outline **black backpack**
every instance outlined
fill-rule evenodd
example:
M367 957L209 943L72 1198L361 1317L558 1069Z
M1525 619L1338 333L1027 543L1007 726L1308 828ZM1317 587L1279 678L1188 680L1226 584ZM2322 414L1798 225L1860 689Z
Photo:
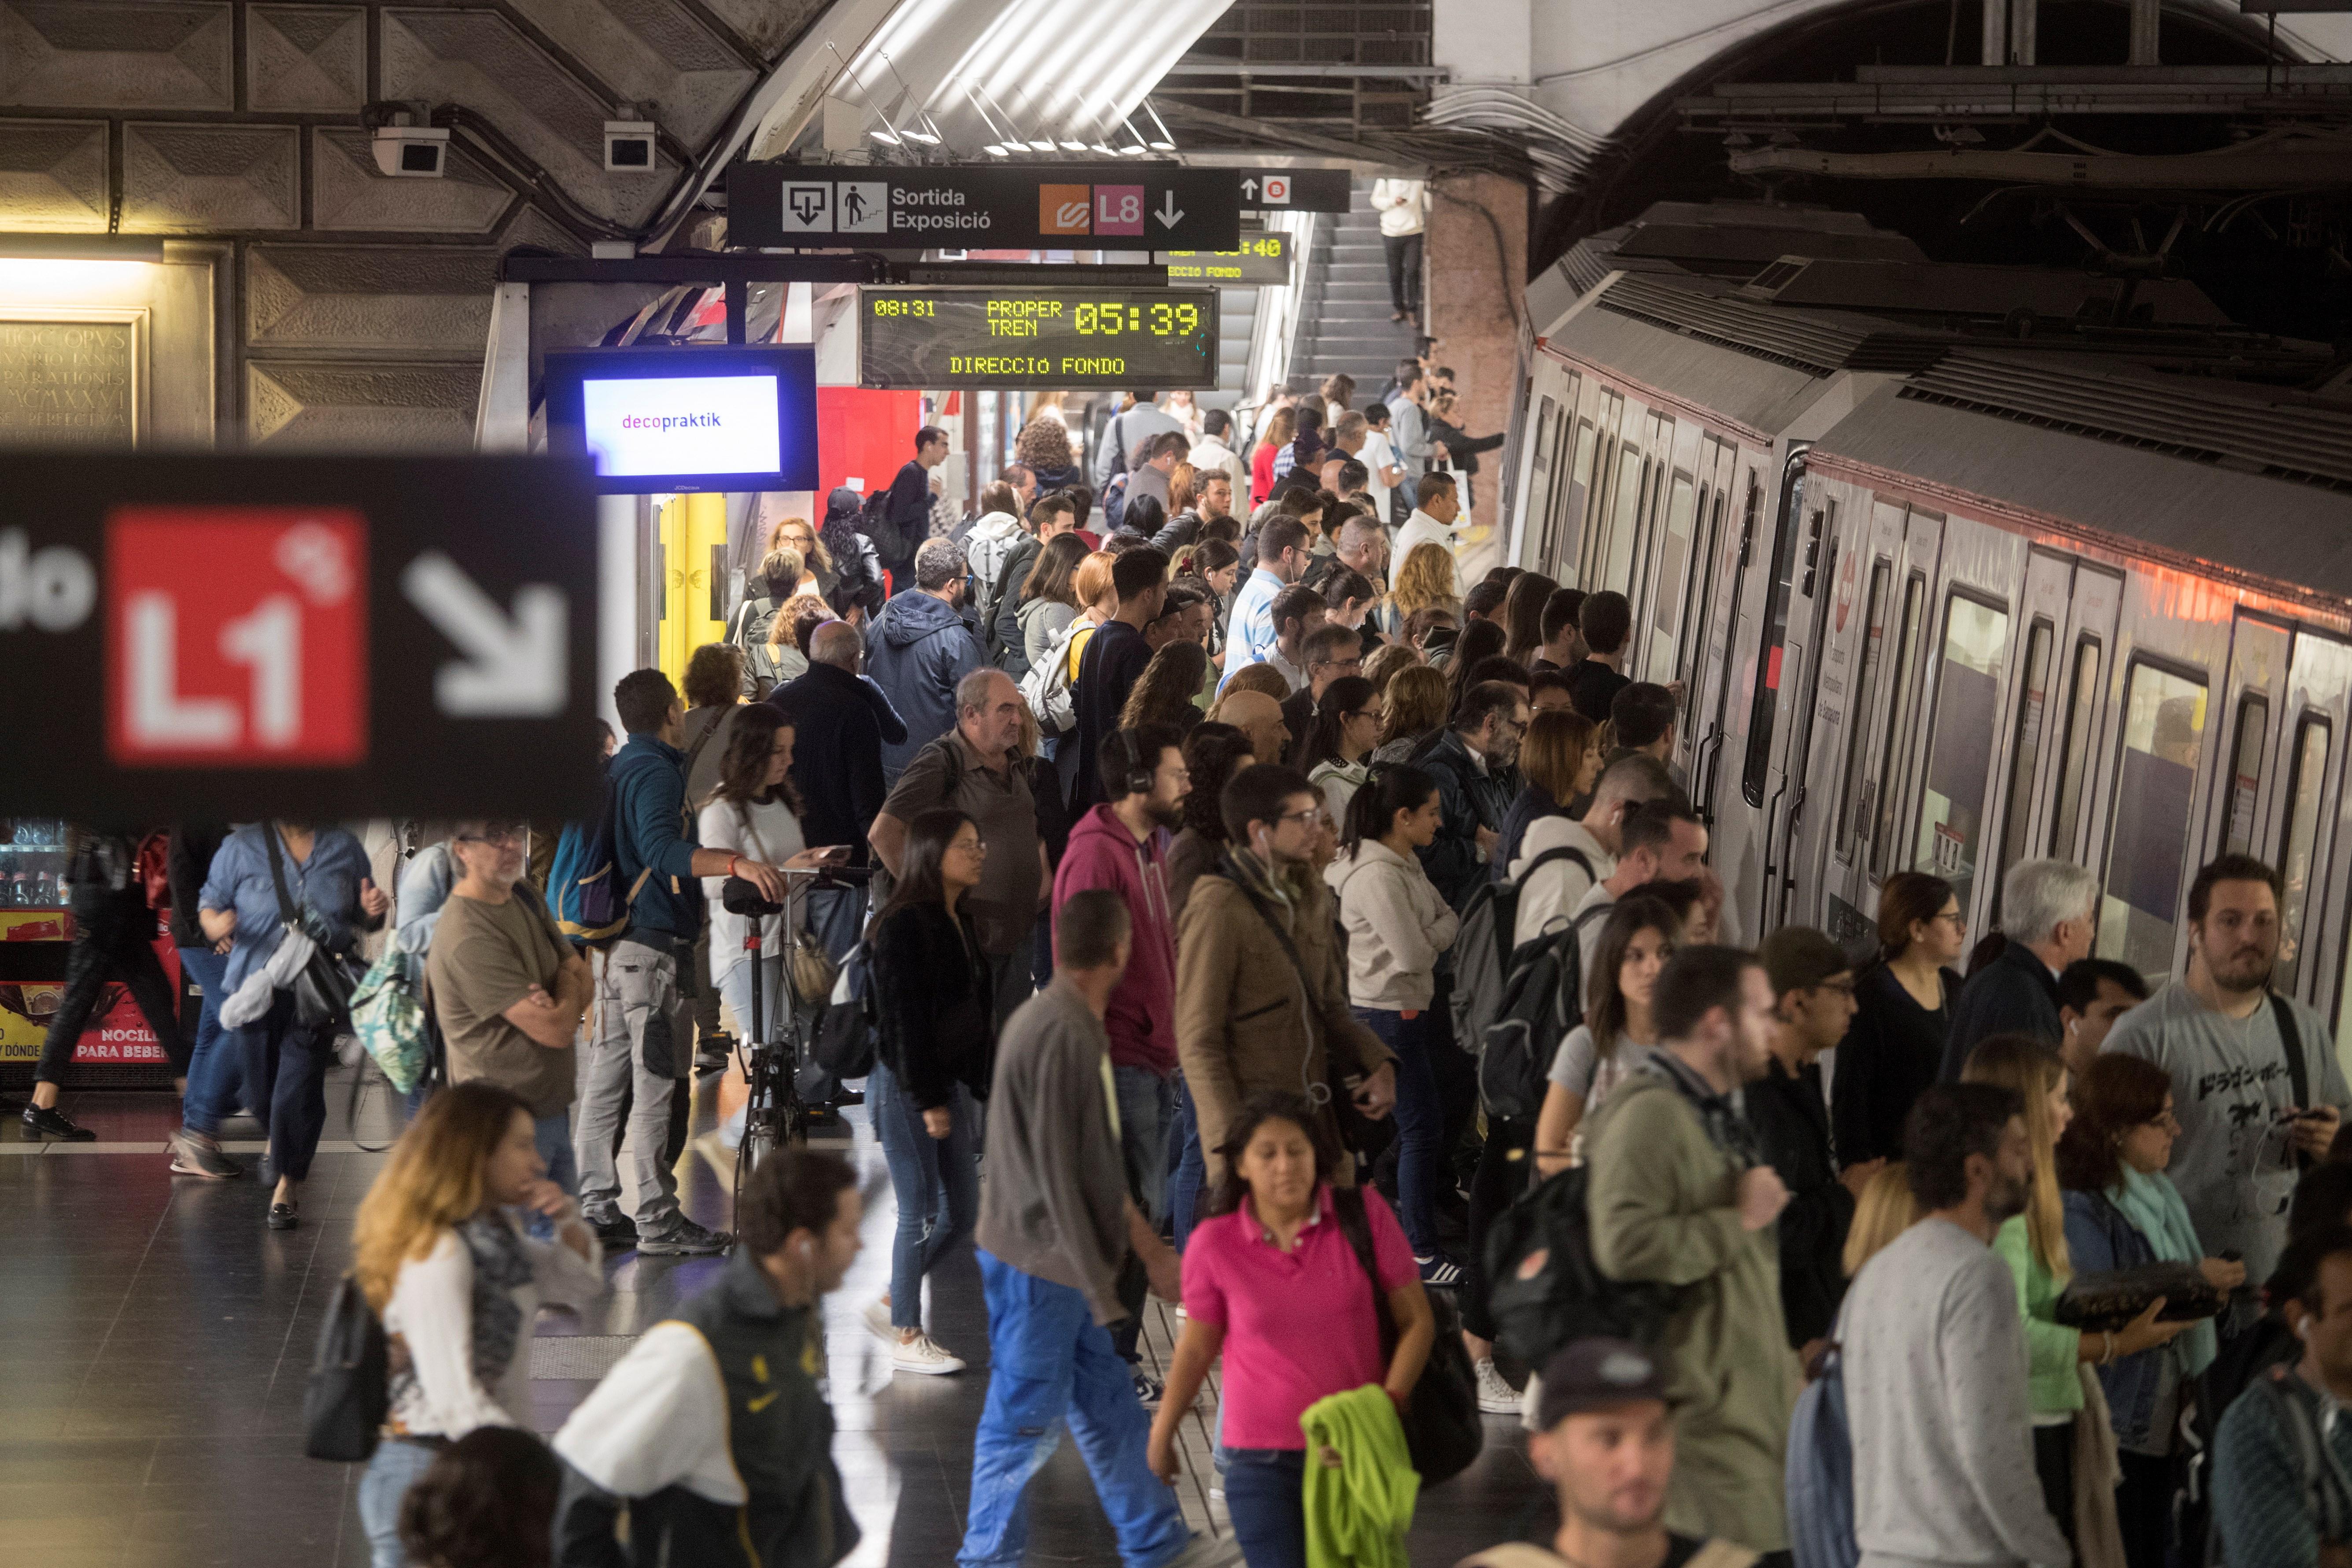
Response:
M1679 1305L1680 1290L1651 1281L1617 1281L1603 1274L1593 1258L1589 1215L1590 1167L1576 1166L1546 1180L1490 1223L1486 1247L1490 1315L1496 1327L1495 1342L1512 1358L1540 1368L1556 1350L1576 1339L1596 1336L1618 1337L1654 1350L1660 1348L1666 1326Z
M353 1275L346 1274L336 1289L318 1341L304 1397L305 1453L310 1458L346 1463L365 1462L372 1458L389 1409L387 1340L383 1326Z
M870 955L862 940L844 959L839 967L835 989L815 1026L810 1051L813 1063L838 1079L860 1079L871 1072L876 1062L877 1017L871 988Z
M1511 995L1511 980L1519 968L1519 955L1514 946L1517 910L1523 887L1538 869L1560 859L1572 859L1591 877L1595 871L1587 855L1572 846L1560 846L1541 853L1517 879L1490 880L1476 887L1462 911L1456 939L1451 950L1454 974L1452 1006L1455 1040L1473 1052L1483 1050L1491 1027L1505 1017ZM1526 944L1532 949L1551 938L1545 934Z
M1540 1110L1547 1089L1547 1073L1563 1038L1582 1018L1580 937L1572 926L1534 938L1511 952L1500 1016L1488 1026L1477 1050L1479 1089L1488 1118L1532 1121Z
M1438 1484L1466 1468L1482 1451L1484 1429L1473 1370L1462 1339L1460 1320L1447 1291L1430 1291L1427 1298L1435 1316L1435 1337L1422 1375L1402 1414L1409 1456L1423 1487ZM1392 1353L1399 1333L1379 1278L1362 1188L1334 1186L1331 1190L1336 1217L1371 1286L1384 1364Z
M857 526L859 531L868 539L884 565L907 559L913 552L898 527L887 515L891 487L883 486L869 493L865 500Z

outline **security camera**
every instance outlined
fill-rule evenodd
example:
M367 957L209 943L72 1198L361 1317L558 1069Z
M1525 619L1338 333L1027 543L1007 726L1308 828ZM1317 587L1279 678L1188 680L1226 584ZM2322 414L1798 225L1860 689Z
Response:
M604 122L604 169L609 172L632 173L652 173L655 166L656 125L649 121L616 120Z
M450 132L447 129L398 124L377 128L373 144L374 160L380 172L386 176L438 178L444 176Z

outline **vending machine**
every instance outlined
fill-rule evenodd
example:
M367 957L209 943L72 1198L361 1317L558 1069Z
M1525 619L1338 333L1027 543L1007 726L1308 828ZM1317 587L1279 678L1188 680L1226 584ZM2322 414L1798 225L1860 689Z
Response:
M67 903L68 827L63 821L0 817L0 1080L20 1085L29 1079L63 998L73 923ZM77 1086L148 1087L170 1082L171 1068L165 1051L121 983L109 980L85 1025L72 1057L68 1081ZM184 988L176 949L163 915L159 911L154 942L158 957L185 1012Z

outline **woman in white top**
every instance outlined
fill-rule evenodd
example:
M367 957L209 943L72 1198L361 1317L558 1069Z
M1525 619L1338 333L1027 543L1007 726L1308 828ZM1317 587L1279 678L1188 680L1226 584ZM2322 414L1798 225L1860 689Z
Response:
M1318 700L1307 731L1303 760L1310 783L1322 794L1330 820L1337 826L1347 823L1350 800L1370 776L1370 753L1378 741L1383 710L1382 698L1370 680L1360 676L1344 676L1331 682Z
M1539 1112L1534 1147L1539 1173L1547 1177L1581 1161L1580 1123L1619 1081L1644 1062L1657 1041L1652 999L1657 974L1683 939L1684 921L1672 905L1634 891L1618 902L1599 932L1583 1022L1562 1040L1549 1071L1546 1097Z
M1458 934L1458 919L1423 871L1418 853L1433 843L1442 819L1437 779L1421 768L1402 764L1385 768L1354 793L1339 856L1324 871L1348 936L1348 986L1352 1011L1395 1055L1399 1212L1425 1286L1458 1287L1465 1270L1440 1249L1433 1206L1442 1179L1444 1114L1434 1074L1437 1053L1450 1044L1446 1015L1433 1008L1434 967Z
M794 725L775 705L759 702L741 708L719 768L719 781L700 810L698 821L700 847L789 870L811 870L845 856L845 851L806 848L798 815L799 803L789 772L793 758ZM768 1043L781 1039L788 986L784 961L787 926L805 918L797 898L782 917L765 917L760 961L761 1014L755 1022L751 996L751 957L747 948L750 917L726 910L722 897L727 875L701 879L710 921L710 980L748 1038ZM719 1129L696 1140L696 1148L730 1179L744 1128L743 1105L735 1103ZM721 1084L723 1100L747 1089L740 1072L730 1071ZM806 1005L824 999L802 998Z
M427 1100L362 1201L355 1224L353 1276L383 1324L389 1346L389 1410L383 1438L360 1483L359 1504L374 1568L407 1568L398 1532L400 1505L411 1483L431 1464L440 1446L484 1426L517 1426L529 1411L529 1343L537 1310L546 1301L582 1305L604 1290L601 1247L572 1200L546 1177L530 1107L509 1090L478 1080L445 1088ZM556 1225L555 1241L531 1241L518 1222L518 1214L545 1215Z

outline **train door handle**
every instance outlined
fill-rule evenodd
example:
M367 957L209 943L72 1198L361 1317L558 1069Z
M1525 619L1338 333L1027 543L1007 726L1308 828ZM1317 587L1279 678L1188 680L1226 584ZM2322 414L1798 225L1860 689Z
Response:
M1727 733L1718 728L1700 742L1694 767L1693 792L1696 797L1695 805L1711 832L1714 825L1712 804L1715 782L1715 767Z

